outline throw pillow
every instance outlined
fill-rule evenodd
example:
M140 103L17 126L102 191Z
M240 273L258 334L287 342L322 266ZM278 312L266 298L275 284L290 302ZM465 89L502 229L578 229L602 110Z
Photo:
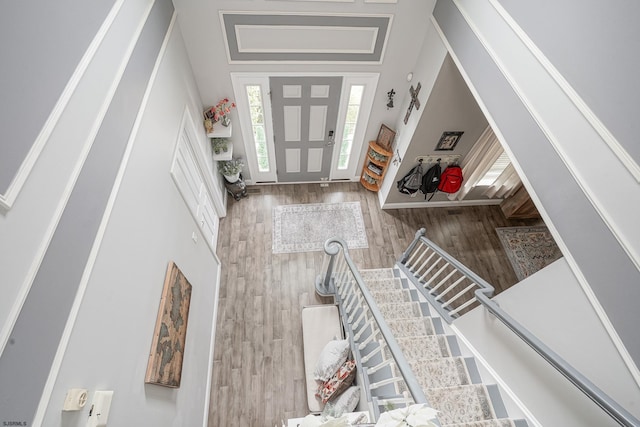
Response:
M346 360L344 363L329 380L320 385L317 395L321 400L325 405L332 396L338 396L352 384L355 378L356 368L355 360Z
M327 402L327 406L331 406L334 414L333 416L340 416L343 414L353 412L356 408L358 404L360 397L360 386L351 386L339 395L332 397L330 401Z
M330 379L347 358L350 352L350 348L348 340L332 340L327 343L323 349L318 359L314 372L314 378L319 381L325 382Z

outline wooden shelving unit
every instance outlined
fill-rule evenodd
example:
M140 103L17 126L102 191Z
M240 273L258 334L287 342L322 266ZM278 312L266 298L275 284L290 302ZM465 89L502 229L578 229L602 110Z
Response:
M363 166L360 182L367 189L375 192L379 191L380 187L393 153L386 150L381 147L374 141L370 141L366 159Z

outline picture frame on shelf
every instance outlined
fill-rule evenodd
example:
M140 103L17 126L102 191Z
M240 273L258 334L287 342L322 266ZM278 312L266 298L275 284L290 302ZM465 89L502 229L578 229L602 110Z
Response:
M387 151L392 151L392 145L396 135L396 132L387 126L382 124L377 137L376 141L379 146Z
M464 132L462 131L448 131L443 133L435 148L435 151L453 151L455 147L459 141Z

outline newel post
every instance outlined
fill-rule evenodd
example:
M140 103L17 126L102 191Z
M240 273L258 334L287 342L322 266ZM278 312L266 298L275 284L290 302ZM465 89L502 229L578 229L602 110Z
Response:
M410 255L418 243L421 237L425 236L426 232L426 228L420 228L416 233L414 239L410 244L403 254L401 256L399 261L401 264L405 264Z
M328 259L327 267L323 277L322 273L316 278L316 290L320 295L325 296L331 295L333 293L331 283L333 273L336 260L336 256L340 250L340 245L336 242L330 239L325 242L324 247L325 254Z

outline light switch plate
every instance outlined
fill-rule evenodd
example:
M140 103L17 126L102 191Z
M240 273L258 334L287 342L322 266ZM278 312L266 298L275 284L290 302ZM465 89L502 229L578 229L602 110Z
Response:
M87 427L106 427L112 399L114 391L96 391L93 398L92 406L90 408L90 412Z

